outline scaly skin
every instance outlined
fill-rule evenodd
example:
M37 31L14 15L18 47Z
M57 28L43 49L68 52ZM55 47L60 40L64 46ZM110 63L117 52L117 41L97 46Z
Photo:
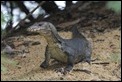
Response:
M61 62L67 63L67 66L63 69L65 70L58 70L61 72L64 74L65 74L70 71L72 70L74 64L77 63L84 61L88 62L90 65L91 57L91 47L89 43L84 36L79 33L77 33L78 35L78 37L74 37L71 39L64 39L59 36L56 29L54 25L48 22L38 22L40 23L36 23L26 30L33 32L37 32L41 34L39 35L43 35L46 39L48 44L46 48L45 56L45 60L44 61L40 66L44 68L48 67L49 65L50 58L56 59L57 60ZM75 29L76 31L74 32L79 32Z

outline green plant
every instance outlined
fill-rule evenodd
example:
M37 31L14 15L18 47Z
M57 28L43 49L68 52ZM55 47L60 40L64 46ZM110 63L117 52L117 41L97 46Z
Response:
M107 8L112 10L116 12L117 13L121 13L121 1L108 1L108 3L106 5Z
M4 29L6 21L5 19L5 15L1 12L1 36L7 33L6 32Z
M3 13L1 11L1 23L2 25L5 21L5 19Z
M7 33L6 34L6 29L5 29L8 23L8 20L9 22L12 18L13 17L9 15L11 14L3 14L1 11L1 37L5 36Z

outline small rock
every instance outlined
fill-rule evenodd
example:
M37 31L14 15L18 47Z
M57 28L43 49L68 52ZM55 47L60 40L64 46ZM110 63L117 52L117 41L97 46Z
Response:
M26 54L24 54L23 53L22 58L26 58Z
M64 78L62 77L60 77L60 80L64 80Z
M33 42L32 45L37 45L41 44L38 40L37 42Z
M20 68L21 70L21 66L17 66L19 70Z

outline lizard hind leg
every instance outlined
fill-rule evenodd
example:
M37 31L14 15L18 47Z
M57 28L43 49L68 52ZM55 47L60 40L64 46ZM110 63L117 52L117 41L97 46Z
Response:
M67 59L68 60L67 63L66 68L65 66L63 74L67 74L68 72L72 71L74 63L74 57L70 55L69 55Z
M90 60L86 60L86 61L90 66L91 64Z
M91 59L92 58L88 57L85 59L85 63L86 61L90 66L91 64Z
M49 66L50 56L52 55L49 54L48 45L46 48L45 56L45 60L41 63L40 67L45 68L47 68Z

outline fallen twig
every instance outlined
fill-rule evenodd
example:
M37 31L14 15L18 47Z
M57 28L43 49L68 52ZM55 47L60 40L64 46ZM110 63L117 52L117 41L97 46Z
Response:
M109 62L93 62L95 63L91 63L94 64L109 64Z
M57 27L62 28L62 29L67 27L70 26L71 26L80 22L81 19L80 18L75 20L74 21L62 23L56 26Z
M2 37L2 40L6 38L5 37L9 35L11 32L12 34L12 30L13 32L16 28L17 29L18 26L24 22L22 21L25 21L33 12L43 4L46 2L44 1L42 1L39 5L30 12L24 19L20 20L20 22L14 27L10 30L9 30L7 34Z
M30 12L24 19L20 20L20 21L14 28L15 30L20 23L21 25L21 22L28 18L33 12L43 4L46 2L44 1L42 1L39 5Z

